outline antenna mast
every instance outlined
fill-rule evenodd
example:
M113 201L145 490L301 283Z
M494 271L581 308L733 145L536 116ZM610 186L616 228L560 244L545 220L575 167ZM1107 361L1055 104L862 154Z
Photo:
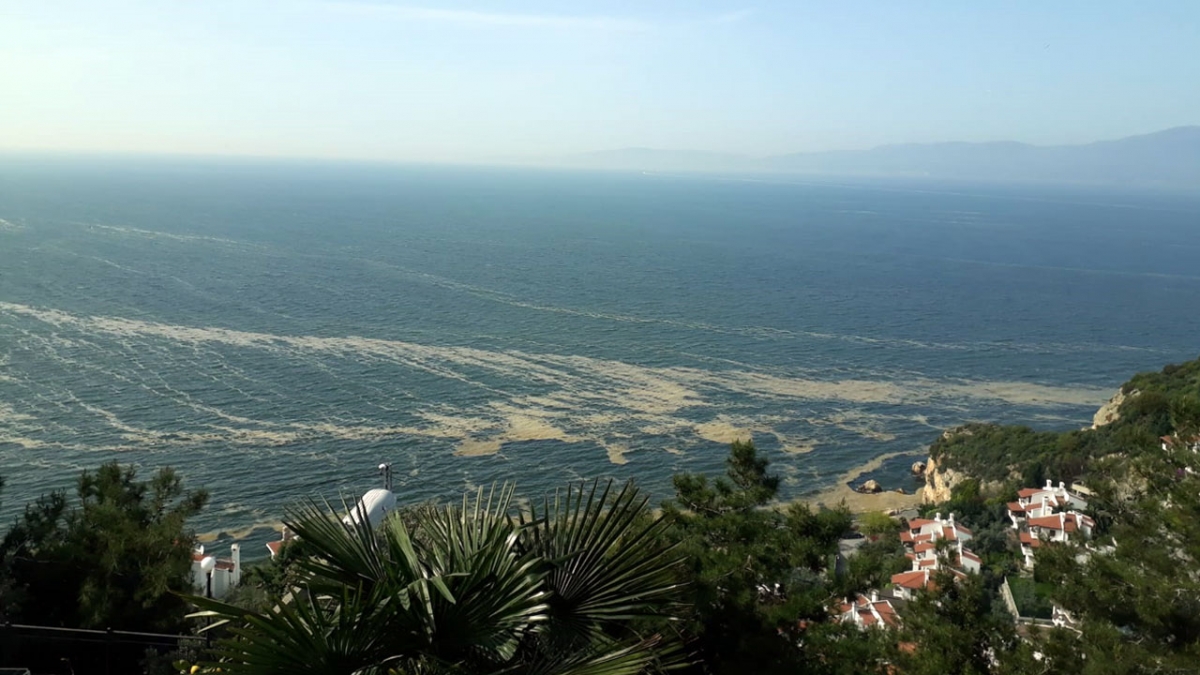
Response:
M392 491L393 485L391 463L381 463L378 468L379 472L384 477L384 486L388 491Z

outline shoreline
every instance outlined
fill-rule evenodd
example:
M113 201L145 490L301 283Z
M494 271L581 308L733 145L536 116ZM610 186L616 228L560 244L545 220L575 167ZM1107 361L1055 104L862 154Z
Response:
M802 502L817 507L833 508L844 503L854 516L876 511L901 510L920 507L922 501L921 491L917 490L910 494L903 494L894 490L887 490L876 493L861 493L851 487L862 475L879 469L885 462L898 457L910 456L925 459L928 453L928 447L915 451L901 451L880 455L840 475L834 485L813 494L781 502L781 506Z

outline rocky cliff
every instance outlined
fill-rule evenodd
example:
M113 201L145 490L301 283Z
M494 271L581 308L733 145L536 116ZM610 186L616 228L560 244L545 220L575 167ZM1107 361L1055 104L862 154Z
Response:
M931 455L927 460L924 472L925 484L921 491L921 500L923 504L936 504L947 501L951 498L953 487L968 477L961 472L945 466L939 466L937 459ZM963 427L947 430L942 434L942 438L947 440L961 434L972 434L970 430Z
M927 463L925 474L925 485L921 491L921 500L923 504L937 504L947 501L951 498L953 487L967 477L964 474L954 469L939 467L935 458L930 457Z
M1037 430L1027 426L969 423L946 431L930 447L924 475L925 485L919 492L923 504L935 504L951 499L953 490L969 479L979 480L979 492L986 496L1019 480L1040 481L1042 477L1060 480L1086 477L1088 463L1101 457L1126 456L1158 446L1130 446L1128 439L1154 429L1153 437L1160 435L1163 415L1178 403L1182 409L1197 406L1196 418L1200 419L1200 368L1200 358L1183 363L1167 365L1159 372L1138 373L1121 387L1094 415L1092 425L1076 431ZM1133 434L1123 433L1130 429L1136 430Z
M1124 388L1121 388L1111 399L1098 410L1094 416L1093 421L1092 430L1107 425L1119 419L1119 408L1127 399L1132 398L1141 393L1136 389L1131 389L1127 394Z

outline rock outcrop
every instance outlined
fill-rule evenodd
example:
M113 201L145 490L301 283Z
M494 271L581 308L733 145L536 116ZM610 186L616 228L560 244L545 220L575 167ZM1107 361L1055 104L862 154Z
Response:
M921 476L925 473L927 466L926 462L918 461L913 463L911 467L911 471L914 476Z
M1109 424L1119 419L1119 408L1125 401L1140 394L1139 390L1133 389L1127 393L1122 388L1106 403L1094 414L1092 429L1094 429Z
M859 492L873 494L882 492L882 486L875 480L871 479L862 484L858 489Z
M939 467L936 459L931 456L927 462L925 473L925 485L921 491L922 504L936 504L951 500L952 490L955 485L968 477L963 472L948 468Z

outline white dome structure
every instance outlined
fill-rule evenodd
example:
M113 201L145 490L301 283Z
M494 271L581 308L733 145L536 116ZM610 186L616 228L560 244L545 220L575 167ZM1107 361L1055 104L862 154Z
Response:
M350 513L341 520L347 525L354 525L360 522L361 517L365 514L368 522L372 527L379 525L387 513L395 509L396 501L395 493L386 489L378 488L370 490L363 495Z

